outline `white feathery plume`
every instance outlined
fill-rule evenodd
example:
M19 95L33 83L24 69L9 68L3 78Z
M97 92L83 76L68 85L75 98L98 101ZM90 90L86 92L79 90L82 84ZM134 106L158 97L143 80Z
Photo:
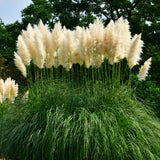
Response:
M27 76L26 68L20 56L15 52L14 53L14 58L15 56L14 61L16 66L21 72L24 77L28 77Z
M36 60L36 64L39 68L43 68L44 66L45 61L46 57L45 47L44 46L42 32L37 26L34 27L35 35L35 43L37 56Z
M91 34L92 38L92 42L94 47L95 54L102 54L103 50L103 44L102 46L104 39L104 25L100 19L98 17L94 22L94 23L89 25L89 30Z
M64 67L68 70L72 67L73 59L73 55L77 47L77 44L75 40L75 31L67 30L65 36L64 42L66 55L66 62Z
M21 35L26 44L27 43L28 35L27 31L24 30L23 29ZM27 44L26 45L27 45Z
M61 34L61 37L58 49L58 58L59 64L63 66L63 68L66 64L68 56L67 54L68 54L66 51L67 47L66 49L66 44L65 37L67 30L64 28L62 33L64 34Z
M15 81L11 80L10 94L10 97L9 98L11 101L13 103L15 99L16 96L17 98L18 92L18 84L15 84Z
M74 64L79 63L81 66L84 62L86 53L86 49L85 47L87 38L86 40L86 33L85 29L80 27L76 27L75 34L75 41L76 45L73 57L73 63L76 63Z
M52 38L53 48L56 52L57 51L61 42L61 35L63 34L62 31L62 27L60 22L56 23L53 30L52 31Z
M80 44L80 40L82 36L82 28L78 26L77 26L74 33L74 49L72 59L72 61L74 64L79 63L81 66L83 63L83 62L81 58L81 50L82 46Z
M1 94L0 95L0 103L2 103L3 102Z
M13 79L12 81L10 77L6 79L3 85L4 85L4 93L3 97L0 93L0 103L3 103L6 99L12 102L13 103L15 99L16 96L17 98L18 92L18 84L15 84L15 82ZM0 82L4 81L2 79L1 78Z
M140 80L145 80L145 79L148 74L149 68L150 70L151 62L152 58L150 57L146 62L145 60L143 67L142 65L139 71L139 74L137 75L139 80L142 81Z
M45 60L46 66L47 68L51 68L53 64L53 59L55 55L55 53L52 42L52 35L48 28L43 23L41 19L38 25L38 27L42 34L42 38L44 47L46 54L46 62Z
M94 22L94 23L89 25L89 31L91 35L92 39L92 42L91 46L92 50L91 59L90 58L92 66L98 66L102 63L101 58L104 52L104 43L103 45L104 39L104 26L102 22L98 17Z
M137 35L137 34L132 38L130 47L129 52L127 56L127 58L128 64L130 69L132 69L132 67L138 64L140 59L142 58L140 57L142 52L142 48L144 43L143 42L141 39L141 34Z
M112 64L114 63L114 59L115 43L116 38L115 29L115 25L113 21L112 19L105 29L105 33L104 44L105 51L104 53L104 57L109 60L109 63Z
M92 60L91 58L93 58L91 56L93 52L92 41L91 33L90 32L88 28L87 28L85 33L86 35L85 34L86 38L86 44L85 42L84 46L86 49L85 56L84 54L85 60L85 64L88 69L92 64L92 62L91 64Z
M38 24L38 27L41 32L42 30L42 35L44 31L45 33L45 26L42 21L41 18Z
M52 68L53 64L53 58L54 58L50 53L46 53L46 59L45 64L46 68Z
M114 63L116 63L120 61L122 59L126 57L126 53L124 52L126 52L125 48L126 49L128 45L127 41L131 42L130 41L130 40L129 36L128 36L130 32L126 22L123 19L123 17L120 17L115 23L115 33L116 37L115 38L115 48L114 55L113 60L114 58Z
M46 53L46 66L47 68L51 68L53 64L53 59L55 56L55 52L53 48L52 39L52 34L51 33L45 25L45 32L44 33L46 34L43 34L45 47Z
M129 50L131 38L131 35L129 23L127 19L125 19L124 22L123 28L121 29L123 29L121 37L122 39L123 44L122 42L122 47L124 51L124 54L121 56L124 56L119 58L121 59L126 58Z
M26 33L27 31L27 35L26 42L28 47L31 57L36 65L37 57L36 49L35 42L35 35L34 28L32 28L31 24L28 24L27 29Z
M52 51L54 51L52 47L52 37L51 33L47 27L47 26L44 25L41 19L38 25L38 27L41 32L44 45L46 52L47 53L53 54L54 52Z
M6 99L8 98L9 99L10 98L10 94L11 84L11 78L10 77L6 79L4 84L5 86L5 94L4 95Z
M59 60L59 55L58 54L60 49L59 48L63 35L62 31L62 27L60 22L59 22L57 23L56 23L53 30L52 31L52 39L53 49L55 52L55 58L54 56L53 63L54 67L58 68L57 67L59 66L59 62L58 58Z
M3 103L1 102L5 100L5 95L4 97L5 92L5 88L4 81L3 79L0 79L0 103Z
M31 58L30 53L27 46L24 38L23 37L27 38L26 37L26 32L25 35L23 31L23 36L19 35L18 37L17 46L17 51L22 60L23 60L24 64L28 66L29 65L30 65Z

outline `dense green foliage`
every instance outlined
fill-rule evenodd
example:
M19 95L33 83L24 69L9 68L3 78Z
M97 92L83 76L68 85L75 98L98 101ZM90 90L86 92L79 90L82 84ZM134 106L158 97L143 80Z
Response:
M160 117L160 87L157 83L156 85L156 81L151 80L151 76L148 76L146 80L147 81L141 81L143 82L138 81L137 77L133 75L132 74L133 79L132 77L132 87L135 88L135 92L139 100L144 102L151 107L156 111L159 117Z
M21 32L22 28L22 26L17 20L16 22L12 24L4 25L4 24L0 18L0 54L4 57L8 59L10 61L14 60L13 59L13 54L15 50L16 46L16 41L18 36Z
M59 21L68 28L71 29L75 28L78 25L82 26L86 26L93 21L96 16L98 16L102 18L106 24L112 19L115 20L122 16L128 19L130 23L131 29L132 34L138 33L142 33L142 37L145 43L144 50L144 54L142 58L145 60L152 56L153 58L153 63L151 71L152 79L158 82L160 81L159 77L160 77L159 67L160 57L160 49L159 45L160 37L160 23L159 14L160 4L160 0L147 0L143 1L135 0L131 1L127 0L113 0L115 1L107 0L106 1L100 0L92 1L94 0L73 0L75 1L67 0L32 0L32 3L22 11L22 23L17 22L8 25L4 25L1 19L0 26L0 52L5 58L9 59L9 61L13 59L13 53L16 49L16 40L18 35L23 28L24 30L29 23L34 24L38 23L40 19L52 29L55 22Z
M15 105L9 105L8 110L4 110L3 115L3 120L0 121L0 125L2 128L0 131L0 136L2 139L0 146L0 152L14 159L30 159L34 160L41 159L51 159L49 160L68 159L115 159L113 160L122 159L137 159L141 160L154 159L160 159L160 148L159 144L160 134L160 125L159 121L148 107L137 101L135 97L126 86L122 86L119 88L110 87L100 83L97 83L93 85L88 85L87 88L72 88L69 84L65 84L43 81L36 84L28 90L30 92L28 101L24 100L19 102L18 98Z

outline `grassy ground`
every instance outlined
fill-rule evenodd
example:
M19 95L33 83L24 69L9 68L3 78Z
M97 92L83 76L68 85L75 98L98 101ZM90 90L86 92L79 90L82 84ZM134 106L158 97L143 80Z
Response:
M137 101L131 89L127 86L113 87L100 83L89 84L86 86L73 88L67 83L58 83L43 81L43 84L38 82L28 90L30 92L28 101L18 99L14 105L8 104L8 109L4 109L3 113L1 113L0 124L1 128L0 133L1 140L0 151L4 155L13 159L35 160L39 159L60 160L95 160L99 159L102 160L106 159L115 160L130 160L134 159L141 160L156 160L160 159L160 122L151 110L141 102Z

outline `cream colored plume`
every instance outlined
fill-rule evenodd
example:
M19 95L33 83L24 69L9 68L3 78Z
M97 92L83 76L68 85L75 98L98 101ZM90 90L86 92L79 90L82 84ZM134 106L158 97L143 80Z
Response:
M14 80L11 80L11 78L7 78L5 82L5 97L13 103L15 98L18 94L18 85L17 83L16 85Z
M26 33L27 31L27 38L25 39L28 47L29 49L29 50L31 57L32 58L34 63L36 64L37 60L37 55L35 41L35 32L34 28L31 28L33 27L29 24L28 23L27 29Z
M115 62L119 62L122 59L126 58L130 45L131 34L130 32L129 25L128 21L123 19L123 17L120 17L115 24L115 32L117 36L115 37L117 37L116 40L116 46L114 56L114 60Z
M137 35L137 34L132 38L130 47L129 52L127 56L127 58L128 64L130 69L132 69L132 67L138 64L140 59L142 58L140 57L142 52L142 48L144 43L143 42L141 39L141 34Z
M26 40L25 40L27 36L25 31L24 33L23 31L23 38L20 34L18 37L17 46L17 51L22 60L23 60L24 64L28 66L29 65L30 65L31 58L29 50L26 44Z
M2 79L0 79L0 102L5 100L5 95L4 97L5 93L5 89L4 80Z
M65 69L66 67L68 62L69 56L69 51L67 47L68 47L66 41L66 37L68 30L67 32L66 28L63 28L61 36L61 40L59 44L58 52L58 56L59 64L63 66Z
M46 55L46 59L45 64L47 68L51 68L53 65L53 60L55 56L55 51L53 47L52 40L52 35L51 33L46 26L44 26L43 31L43 41L45 49Z
M0 85L2 84L4 85L0 86L0 87L0 89L2 89L1 86L2 88L3 86L3 96L0 92L0 103L2 103L6 100L11 101L13 103L15 99L16 96L17 98L18 92L18 84L15 84L15 82L13 79L12 81L10 77L6 79L5 82L1 79L0 80Z
M42 31L44 30L40 30L37 26L34 27L35 35L35 43L37 56L36 59L36 64L39 68L43 68L44 66L45 61L46 57L45 47L44 45Z
M0 95L0 103L2 103L3 102L1 94Z
M52 35L50 31L47 27L47 25L46 27L40 19L39 25L38 23L38 28L39 28L42 34L42 37L46 53L48 53L53 56L54 56L54 52L55 52L53 48L52 41Z
M52 31L52 37L53 49L57 52L58 49L61 42L61 36L63 36L62 27L60 22L59 22L57 23L56 23L53 30Z
M65 53L66 60L66 64L65 62L64 66L67 70L71 69L73 62L73 58L75 51L77 47L76 45L77 45L76 41L75 40L75 31L67 30L65 36L64 43L65 51L66 55Z
M15 52L14 53L14 58L15 56L14 61L16 66L21 72L24 77L27 77L26 67L23 62L20 56Z
M81 66L84 62L86 53L86 47L85 49L86 41L86 32L84 28L78 26L77 28L76 26L75 35L75 50L73 54L73 60L72 58L74 64L79 63Z
M151 62L152 58L151 57L146 61L145 61L144 65L140 68L139 72L138 76L137 74L139 80L142 81L140 80L145 80L145 79L148 74L149 68L150 70Z
M88 68L92 65L91 61L92 63L92 55L94 50L92 40L92 36L90 30L87 28L85 31L86 40L84 45L85 49L84 59L86 67Z
M91 38L90 47L86 50L91 53L90 58L90 65L98 67L100 63L102 63L101 58L104 52L104 30L105 32L104 27L104 25L100 19L98 17L94 22L93 24L90 24L88 29L87 30L88 33L88 30L91 36ZM88 52L88 54L87 57L89 54Z
M59 57L58 53L59 55L59 50L61 49L59 49L62 39L63 35L61 23L59 22L55 24L54 29L53 28L51 35L52 33L52 38L53 50L55 51L55 55L53 61L53 65L56 69L59 65Z
M94 22L94 23L89 25L89 30L92 36L92 42L94 49L94 54L102 55L104 51L103 49L105 48L103 48L104 34L105 29L104 31L104 25L100 19L98 17Z
M106 59L108 59L110 64L113 64L114 62L114 55L116 38L115 29L115 25L112 19L105 29L105 33L104 44L105 51L104 55Z
M123 57L124 55L123 59L125 57L126 59L129 50L131 38L131 35L129 23L127 19L125 19L124 22L123 28L121 29L123 29L121 33L121 37L123 42L122 46L124 50L124 54ZM122 57L121 58L122 60Z

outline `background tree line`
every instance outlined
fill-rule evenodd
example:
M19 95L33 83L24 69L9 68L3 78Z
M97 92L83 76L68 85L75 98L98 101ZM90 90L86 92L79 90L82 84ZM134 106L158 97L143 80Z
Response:
M1 56L0 61L0 77L11 76L15 74L19 77L19 71L15 69L13 62L13 55L16 50L16 41L19 34L21 33L22 29L26 29L28 23L37 24L41 18L43 23L47 25L51 30L57 21L60 21L62 25L69 29L74 29L77 25L82 26L88 26L89 23L93 22L97 15L102 19L106 25L111 19L116 20L122 16L128 19L131 28L130 29L132 34L138 33L142 33L142 38L145 44L142 58L145 60L151 57L153 58L151 70L150 71L151 79L159 83L160 81L160 70L159 72L160 64L160 44L159 46L160 38L160 0L146 0L142 1L138 0L32 0L32 3L21 12L22 16L22 22L17 21L14 23L5 25L2 19L0 19L0 52ZM21 81L24 81L23 77Z

